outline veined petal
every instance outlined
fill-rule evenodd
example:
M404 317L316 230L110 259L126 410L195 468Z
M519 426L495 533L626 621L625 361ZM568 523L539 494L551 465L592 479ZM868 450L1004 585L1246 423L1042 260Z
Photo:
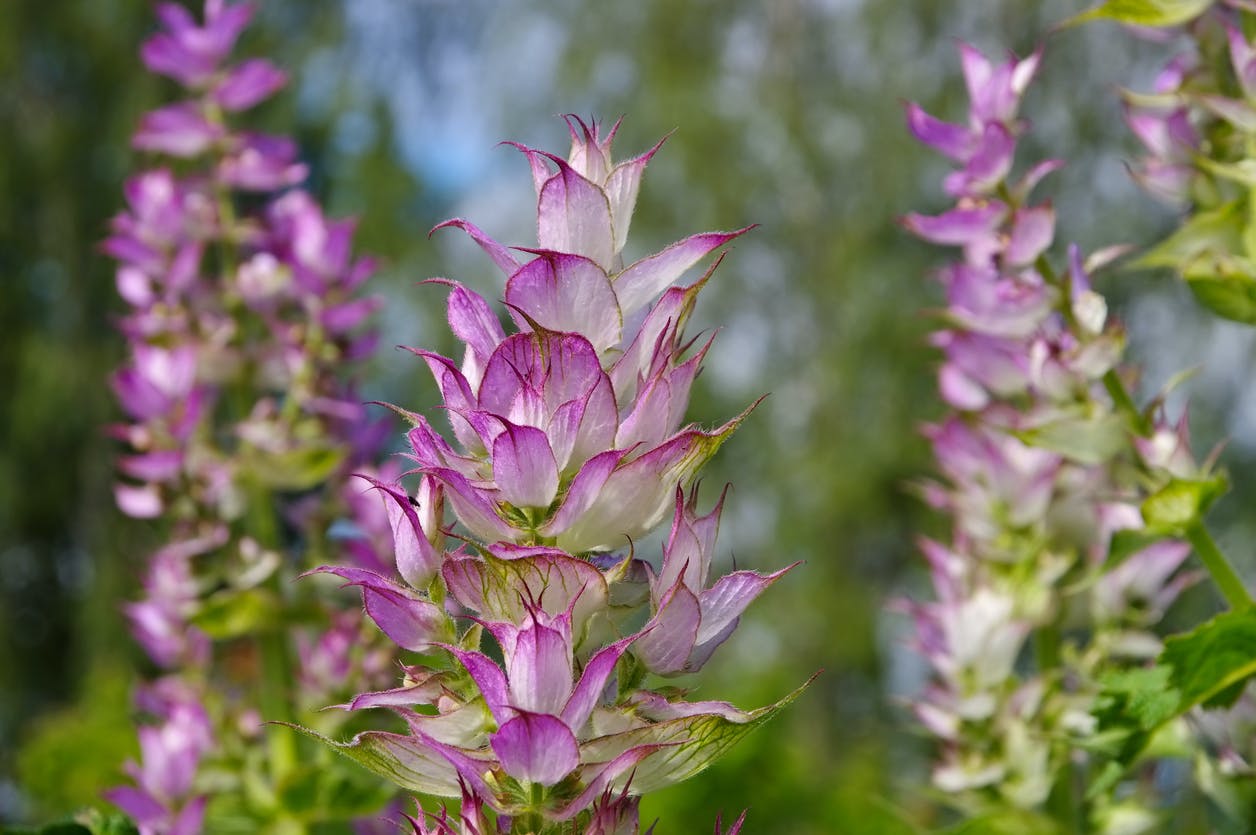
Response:
M573 732L579 733L588 720L620 658L629 645L640 638L644 633L640 632L616 642L598 651L585 666L579 681L562 710L561 718Z
M729 622L737 618L751 602L779 578L800 563L795 563L769 575L763 575L750 571L738 571L722 577L712 588L701 592L699 599L702 611L702 623L697 635L697 644L704 644L723 631Z
M506 676L500 666L482 653L462 650L453 646L444 646L448 651L455 656L475 682L493 717L499 725L509 720L514 714L510 701Z
M424 360L440 389L445 407L453 409L475 409L476 403L470 384L453 361L441 355L419 349L408 349Z
M421 714L409 709L396 710L405 720L413 733L432 738L446 744L471 749L482 747L493 725L485 702L477 698L447 712L430 715Z
M483 297L458 283L450 282L451 289L447 304L447 318L452 332L474 352L481 368L485 365L497 346L506 338L499 320Z
M504 431L499 434L493 444L491 456L494 480L504 500L519 508L548 508L557 494L559 483L558 467L545 432L534 427L506 423Z
M429 236L437 230L448 227L456 227L467 233L508 277L521 266L510 250L486 234L474 224L461 218L453 218L437 225L429 232Z
M480 775L492 767L492 762L477 761L465 754L448 756L449 746L422 737L379 731L369 731L358 734L348 742L342 743L297 725L288 725L355 760L369 770L406 790L444 797L458 797L461 793L459 782L460 775L478 789L487 788ZM485 791L484 797L492 796Z
M507 141L503 143L511 146L525 154L529 164L537 197L540 198L544 186L553 175L546 161L554 157L544 152L531 148L518 142Z
M541 533L546 536L552 536L563 530L587 511L597 502L600 492L615 469L627 454L627 451L609 450L592 457L583 465L573 480L557 512L541 529Z
M701 608L698 597L681 583L677 583L664 598L661 607L650 621L650 630L639 639L634 652L650 670L660 675L674 674L685 670L695 645L702 618Z
M489 359L478 393L480 408L508 418L514 422L542 426L559 406L567 401L584 399L605 377L596 350L586 337L576 333L558 333L545 331L512 334L500 344ZM521 392L538 399L541 406L537 414L524 421L518 413Z
M496 506L483 489L474 486L461 472L448 468L427 468L426 473L440 480L446 486L448 501L458 519L477 538L485 542L504 540L513 541L521 533L504 521L497 513Z
M615 166L606 179L604 189L609 203L613 232L613 248L615 253L621 252L625 244L636 202L641 178L646 166L665 141L665 137L649 150L643 154Z
M671 245L660 252L637 261L615 276L613 283L622 316L626 317L647 304L657 295L678 279L691 267L713 250L749 231L753 225L730 232L718 232L697 234Z
M529 327L527 318L550 331L579 334L589 340L599 353L620 343L622 324L616 293L604 269L592 260L580 255L540 250L538 256L510 277L505 288L505 302L527 319L516 318L521 329Z
M565 114L563 118L567 124L572 142L568 157L568 162L574 170L595 184L604 184L611 167L609 148L609 142L605 146L597 141L598 123L594 120L592 130L580 117L573 114Z
M560 472L566 473L581 466L592 456L613 447L619 422L614 395L609 379L604 375L599 377L594 385L583 398L571 400L561 404L552 414L546 429Z
M423 467L456 467L459 456L440 434L435 431L423 416L412 415L413 426L406 435L412 451L412 458Z
M610 205L606 194L601 188L582 176L558 156L545 155L558 166L559 172L543 184L538 201L538 241L541 248L583 256L595 262L605 270L613 269L615 253Z
M629 344L609 372L619 406L626 406L634 400L639 380L650 376L656 360L661 353L669 354L678 341L685 322L693 309L696 297L723 256L721 255L701 279L688 287L671 287L667 289L645 317Z
M619 780L626 772L633 774L633 769L649 756L676 743L643 744L625 751L608 762L587 766L582 769L581 780L587 784L583 792L566 806L550 817L560 822L569 820L589 807L595 799L616 785ZM582 760L588 763L588 759L582 756Z
M506 773L517 779L552 786L576 769L580 765L579 751L575 737L565 724L555 716L524 711L505 723L491 738L490 743Z
M649 691L639 691L631 697L631 701L637 708L638 713L648 719L656 722L685 717L701 715L717 715L730 722L741 724L751 721L752 715L725 701L669 701L659 694Z
M596 455L577 476L557 514L540 530L544 535L557 537L557 546L574 553L592 550L605 550L623 545L625 539L639 537L659 522L664 516L677 482L686 486L699 469L718 449L750 412L751 407L746 412L710 433L696 428L685 431L656 448L627 463L622 463L598 483L591 479L586 484L579 484L586 470L596 461L603 469L608 460ZM583 489L577 495L577 484Z
M705 354L704 350L679 366L662 369L639 390L631 409L621 422L615 440L615 447L626 448L639 444L645 447L653 447L663 442L677 430L684 417L689 398L689 392Z
M602 573L588 562L553 548L516 546L506 543L496 543L481 557L463 556L446 558L442 573L450 593L458 602L490 621L521 622L529 613L524 601L532 601L551 618L571 610L573 634L577 645L589 618L604 608L609 594L606 580Z
M448 616L431 601L421 597L371 571L343 566L322 566L308 573L329 573L341 577L347 584L361 587L366 612L389 638L403 648L414 651L421 651L446 638L449 630Z
M456 417L459 413L477 408L477 402L470 383L453 361L435 353L414 349L407 349L424 359L440 390L444 404L449 411L450 424L455 436L464 449L475 453L480 447L479 439L465 421Z
M522 710L557 715L561 712L572 692L573 680L573 652L569 635L534 621L529 627L519 630L513 653L508 655L508 676L512 707Z
M633 795L649 793L684 780L702 771L755 728L767 721L778 711L798 697L810 681L774 704L741 715L725 715L726 711L718 707L712 712L680 717L587 741L580 746L582 762L595 762L610 759L639 746L653 745L660 746L653 755L641 762L635 770L629 790Z
M390 485L369 476L359 474L358 477L366 481L382 493L393 537L395 558L398 571L408 584L417 589L426 589L439 569L442 559L441 553L433 546L408 495L399 484ZM433 500L439 502L439 490Z
M438 680L427 680L415 684L382 691L376 691L359 694L346 704L338 706L348 710L356 710L380 707L411 707L417 704L434 703L444 691Z

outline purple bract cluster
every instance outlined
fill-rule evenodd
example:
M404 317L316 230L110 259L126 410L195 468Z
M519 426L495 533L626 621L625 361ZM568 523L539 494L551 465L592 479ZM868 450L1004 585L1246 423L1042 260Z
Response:
M254 740L261 737L256 709L236 705L221 715L206 713L217 672L214 640L247 635L247 628L206 622L206 612L241 611L243 603L281 620L288 546L321 536L337 512L339 499L320 485L368 462L386 429L369 421L345 374L350 364L372 352L377 336L363 325L379 301L359 294L374 265L351 255L353 222L327 219L314 197L294 187L307 176L292 139L235 129L230 122L283 87L286 75L263 58L229 63L234 44L254 13L252 4L206 0L203 23L177 3L157 5L162 30L145 41L141 54L147 69L176 81L187 98L144 115L132 145L162 160L126 182L127 209L116 217L103 249L118 261L117 290L129 307L119 324L130 354L111 382L129 422L111 431L128 449L118 462L117 504L129 516L163 521L167 543L150 557L142 600L126 607L137 640L168 677L142 691L138 706L154 723L140 729L142 764L131 770L137 786L114 789L108 796L134 818L144 835L189 835L201 831L207 796L194 782L199 762L214 751L221 728L251 727ZM304 682L303 698L323 701L343 691L345 678L375 680L389 668L389 653L363 645L357 612L336 614L326 633L294 635L302 670L269 670L279 680Z
M520 145L537 187L537 246L508 249L462 218L442 223L464 230L503 272L508 329L484 297L448 281L449 326L465 346L461 361L416 349L440 387L452 442L423 416L405 412L417 491L375 479L392 521L398 579L338 565L320 568L362 588L366 611L399 646L422 654L399 688L359 695L348 708L389 707L408 722L407 733L366 732L338 748L409 790L462 800L460 830L447 817L413 823L418 832L536 832L637 833L636 797L696 773L780 706L745 712L723 702L685 702L681 691L646 687L647 676L697 672L732 632L745 607L783 573L735 572L709 583L722 501L704 516L696 509L696 474L746 415L709 431L683 420L691 387L710 344L683 334L697 295L715 267L687 286L675 284L707 255L748 230L694 235L626 266L622 257L642 173L657 149L618 164L610 157L614 131L568 116L572 145L567 159ZM635 554L632 546L668 517L673 521L657 569Z

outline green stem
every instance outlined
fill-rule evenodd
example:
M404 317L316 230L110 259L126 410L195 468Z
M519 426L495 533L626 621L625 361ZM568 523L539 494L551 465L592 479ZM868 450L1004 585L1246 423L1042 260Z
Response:
M1148 419L1139 409L1136 403L1126 389L1123 382L1113 368L1103 375L1103 384L1120 412L1126 415L1133 425L1138 434L1145 437L1151 433L1152 428Z
M287 697L292 688L291 675L292 667L286 633L278 630L271 630L258 637L262 666L260 702L264 721L291 721L290 703ZM294 771L298 763L298 754L295 737L291 729L283 727L268 728L267 741L271 778L277 788L286 777Z
M1034 651L1036 664L1040 673L1046 674L1058 668L1060 663L1060 635L1058 627L1052 625L1037 630L1034 634Z
M259 703L264 721L293 721L290 696L293 691L293 664L286 631L270 628L256 636L261 665ZM248 486L248 528L260 546L269 551L280 547L280 532L273 506L273 494L259 483ZM296 768L298 761L296 738L288 728L270 728L267 737L271 777L276 787ZM281 574L277 574L269 583L279 605L284 605Z
M1080 804L1077 789L1077 769L1069 758L1069 750L1066 745L1062 750L1057 747L1056 755L1063 755L1063 763L1047 801L1047 812L1063 827L1061 832L1074 833L1084 832L1085 809ZM1034 634L1034 657L1039 674L1048 675L1061 668L1061 636L1059 627L1053 624L1036 630Z
M1234 609L1248 608L1254 606L1254 601L1241 580L1217 545L1202 521L1197 521L1189 526L1186 531L1186 537L1197 553L1230 607Z

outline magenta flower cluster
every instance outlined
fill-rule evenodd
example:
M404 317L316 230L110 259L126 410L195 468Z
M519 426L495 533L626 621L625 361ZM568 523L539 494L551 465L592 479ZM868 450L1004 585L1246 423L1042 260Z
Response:
M697 510L696 474L746 415L710 430L683 421L691 386L711 343L683 332L698 293L715 267L690 284L676 284L706 256L746 231L698 234L628 264L622 256L643 171L657 149L620 163L611 157L612 130L567 117L573 144L567 159L520 145L536 186L538 242L533 248L506 248L464 219L444 223L467 232L503 273L508 329L485 299L461 284L447 281L449 326L465 346L460 361L417 349L442 393L450 440L421 415L404 412L417 491L374 479L392 521L398 578L340 565L321 568L362 589L366 611L398 646L423 654L398 688L359 695L347 708L389 707L407 721L407 733L366 732L336 747L409 791L462 800L461 821L414 819L416 832L582 832L601 835L638 833L637 796L694 775L781 705L747 712L720 701L686 702L673 688L651 689L646 678L698 671L732 632L747 605L784 573L735 572L710 582L722 501L704 515ZM672 525L656 568L632 548L670 515Z
M345 372L373 349L377 336L363 325L379 301L359 294L374 265L351 255L353 223L328 219L310 194L295 188L307 175L292 139L234 129L230 121L280 90L286 74L264 59L228 61L238 37L255 11L251 4L206 0L203 23L177 3L156 7L163 28L144 43L141 54L147 68L176 82L188 98L145 114L133 138L134 147L161 161L126 183L127 209L115 218L103 250L117 260L117 290L129 308L119 322L130 355L111 383L129 422L112 430L128 451L118 461L117 504L130 517L163 521L167 542L149 560L142 600L126 607L137 640L167 677L141 690L137 707L153 721L140 729L142 763L130 770L137 785L113 789L108 797L135 819L143 835L189 835L201 831L208 792L194 780L203 758L222 755L215 742L221 732L262 741L258 709L247 700L219 709L223 702L214 640L247 637L252 623L206 619L207 612L241 612L283 620L289 544L320 540L341 506L336 493L314 489L370 461L384 428L370 421ZM326 633L272 637L283 649L265 656L266 674L294 691L279 694L280 703L333 698L344 691L345 679L378 680L392 653L363 643L357 612L331 614Z

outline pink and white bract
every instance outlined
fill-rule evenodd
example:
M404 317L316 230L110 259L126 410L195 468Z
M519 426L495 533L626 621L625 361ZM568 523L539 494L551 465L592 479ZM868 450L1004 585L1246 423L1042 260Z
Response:
M686 702L648 689L646 675L696 671L730 634L745 607L780 575L738 571L707 587L720 509L698 518L691 488L700 469L747 415L710 430L683 422L690 390L710 343L694 344L682 332L697 295L715 267L688 285L678 284L701 259L748 230L694 235L625 266L622 255L642 173L657 149L623 163L612 161L610 133L568 116L573 148L566 159L522 146L537 186L538 240L536 248L508 249L462 218L443 223L468 233L506 276L503 297L515 331L508 333L487 300L459 283L447 282L449 327L465 346L460 362L418 348L442 395L453 443L422 416L395 409L413 425L407 438L420 487L413 500L401 485L376 482L392 522L397 572L405 582L338 566L321 569L362 587L368 614L401 646L426 653L397 689L359 695L347 708L388 707L407 720L408 734L367 732L335 747L407 789L462 800L464 809L492 808L513 832L556 832L563 821L596 833L638 833L635 796L688 778L791 699L748 713L722 702ZM657 572L632 553L632 544L655 529L674 505L674 525ZM484 831L484 821L415 820L416 832Z

